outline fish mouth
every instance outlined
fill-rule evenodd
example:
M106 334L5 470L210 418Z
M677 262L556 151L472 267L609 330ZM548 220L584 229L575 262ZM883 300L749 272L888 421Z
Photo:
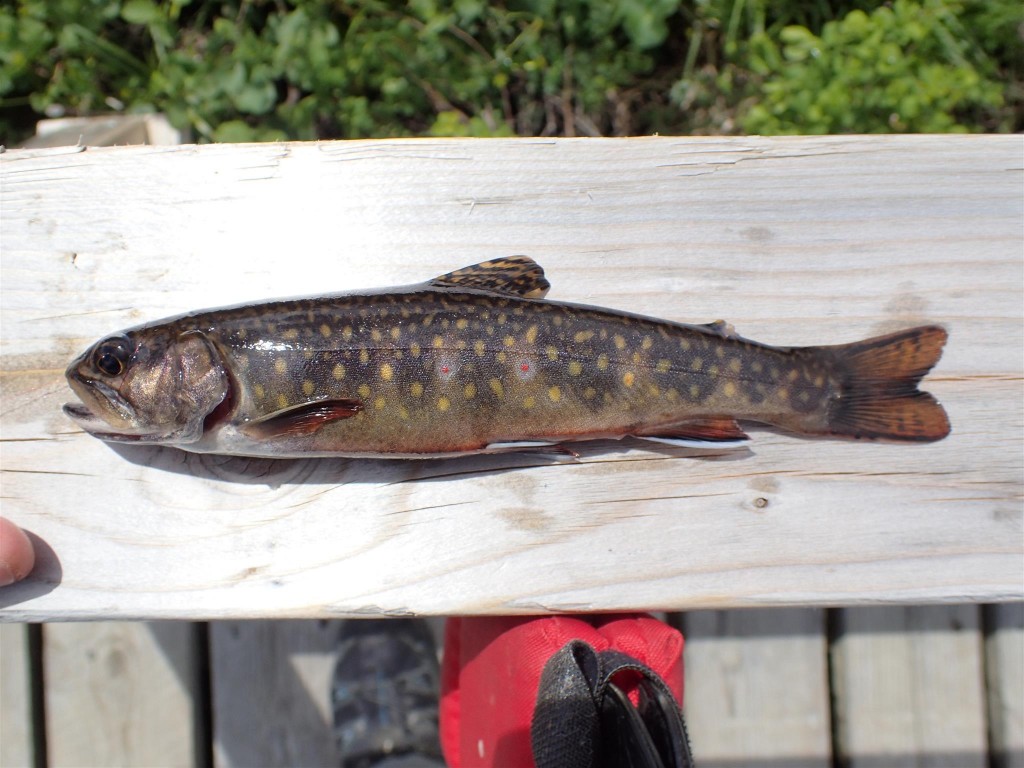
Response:
M104 413L105 410L122 422L129 424L136 420L136 409L114 389L103 382L74 375L69 377L69 382L75 393L79 395L83 402L65 403L62 408L63 413L90 435L106 441L121 442L152 442L158 440L164 436L141 430L123 429L113 423Z

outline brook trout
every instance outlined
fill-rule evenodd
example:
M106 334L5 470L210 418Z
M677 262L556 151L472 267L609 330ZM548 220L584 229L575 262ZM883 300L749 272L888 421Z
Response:
M418 458L515 450L556 450L573 441L630 436L672 444L727 447L748 439L737 420L757 422L800 434L926 442L942 439L951 429L944 408L916 385L938 360L948 334L939 326L923 326L847 345L793 348L766 346L737 336L725 322L690 326L617 311L542 299L550 286L541 268L529 258L518 256L470 266L417 285L372 292L270 302L191 313L132 328L99 341L69 365L66 378L83 403L66 405L63 410L87 432L108 441L172 445L189 451L272 457L332 456Z

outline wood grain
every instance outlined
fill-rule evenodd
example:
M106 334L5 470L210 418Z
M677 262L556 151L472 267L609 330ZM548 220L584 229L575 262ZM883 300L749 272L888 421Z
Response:
M685 640L685 714L697 764L723 768L828 768L832 765L827 642L824 611L820 609L789 609L716 611L698 611L684 614L682 624Z
M986 671L991 758L993 768L1024 768L1024 603L985 606L987 635L985 639Z
M197 764L196 707L200 706L195 667L194 626L185 623L107 622L55 624L44 627L45 707L48 763L52 766L119 765L184 766Z
M174 617L326 617L375 614L495 614L597 610L1020 599L1022 553L1022 369L1021 146L1018 137L926 137L411 141L10 151L0 156L3 293L0 367L4 514L34 531L53 551L31 580L0 593L0 615L7 619ZM721 461L609 442L586 447L578 463L509 456L425 462L343 461L258 461L189 455L168 449L114 449L79 432L59 411L69 396L62 369L86 344L120 327L180 311L253 299L419 281L455 267L510 253L528 253L548 269L552 296L700 323L724 317L750 338L781 344L840 343L923 322L942 322L952 334L945 356L926 385L950 411L954 434L942 443L918 447L805 440L758 430L750 452Z
M858 608L842 611L836 640L831 649L837 744L841 764L856 768L876 768L880 766L984 768L988 765L979 610L978 606L947 606Z

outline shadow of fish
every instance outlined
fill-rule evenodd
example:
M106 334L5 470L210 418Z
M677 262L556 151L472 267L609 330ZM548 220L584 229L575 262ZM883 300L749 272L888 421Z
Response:
M767 346L737 336L727 324L685 325L594 307L543 300L549 286L541 268L529 258L518 256L476 264L417 285L370 292L262 303L192 313L133 328L101 340L69 365L66 378L83 403L65 405L65 412L89 433L108 441L172 445L189 451L272 457L349 456L421 458L509 450L570 451L563 446L576 441L629 436L676 445L727 448L748 439L737 420L758 422L800 434L922 442L941 440L951 429L943 407L916 385L939 359L948 334L939 326L923 326L851 344L791 348Z

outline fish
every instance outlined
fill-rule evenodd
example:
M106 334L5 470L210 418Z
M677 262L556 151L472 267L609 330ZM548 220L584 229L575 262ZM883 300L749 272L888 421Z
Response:
M754 423L803 436L927 443L946 438L951 426L941 403L917 385L940 359L948 334L941 325L924 325L853 343L797 347L768 346L740 337L728 323L682 324L621 311L545 299L550 286L542 268L527 256L512 256L479 263L415 285L318 297L279 300L192 312L127 329L99 340L69 365L65 378L81 402L64 405L64 412L90 435L111 442L166 445L194 452L278 458L316 457L423 458L510 451L569 452L577 441L630 437L672 445L731 450L751 439L739 423Z

